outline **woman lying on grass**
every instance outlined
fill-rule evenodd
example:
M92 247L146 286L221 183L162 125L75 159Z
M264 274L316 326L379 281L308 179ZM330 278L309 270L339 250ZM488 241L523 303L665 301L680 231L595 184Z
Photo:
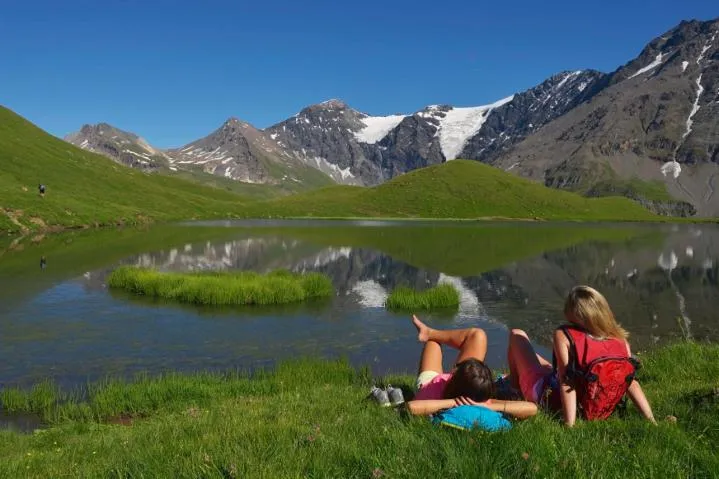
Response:
M485 332L478 328L451 330L436 330L429 327L413 315L413 322L418 332L418 340L425 344L421 357L415 399L407 404L410 413L416 415L429 415L460 405L477 405L521 419L533 416L538 412L536 404L526 401L507 401L494 399L495 389L491 370L483 363L487 349L487 340ZM452 346L459 350L455 367L452 372L443 373L441 344Z
M555 412L562 412L565 424L570 427L574 425L579 408L584 419L603 419L609 416L626 392L645 418L656 424L651 408L640 385L634 378L635 366L627 339L628 334L616 321L615 317L606 300L599 292L588 286L577 286L569 294L565 303L564 314L568 324L557 329L554 334L553 343L555 366L535 352L526 333L518 328L510 332L508 356L512 386L520 389L525 400L542 405Z

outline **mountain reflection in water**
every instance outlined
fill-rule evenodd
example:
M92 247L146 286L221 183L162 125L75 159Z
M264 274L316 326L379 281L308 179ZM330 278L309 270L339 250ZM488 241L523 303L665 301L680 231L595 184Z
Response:
M414 370L420 349L407 314L389 313L382 308L388 294L398 286L422 289L445 283L454 285L462 296L458 313L423 315L431 324L439 328L478 326L487 329L490 342L488 361L493 367L504 366L507 328L525 328L546 354L551 332L562 320L562 306L567 291L576 284L590 284L606 295L619 321L631 332L633 349L639 350L685 337L718 340L719 328L714 313L719 302L716 260L719 255L719 228L712 226L644 227L653 234L647 239L619 241L589 241L530 255L475 274L456 276L457 266L441 263L458 251L456 241L438 242L430 257L418 253L409 239L400 252L401 259L366 244L338 241L291 238L292 234L254 234L252 230L238 231L235 239L199 241L133 255L79 275L58 279L41 290L26 288L26 297L14 294L0 316L0 377L4 383L27 383L50 376L67 385L107 375L128 375L141 371L249 368L268 365L277 360L299 356L346 357L356 364L370 364L377 373ZM263 272L279 269L323 272L332 279L337 295L328 302L270 308L206 308L159 302L106 290L105 276L121 263L154 268L164 271L244 270ZM20 278L5 277L0 262L0 284L23 284ZM487 254L482 243L461 245L477 255ZM47 274L53 273L53 256L47 256ZM447 355L447 367L455 357ZM37 281L26 282L37 289Z

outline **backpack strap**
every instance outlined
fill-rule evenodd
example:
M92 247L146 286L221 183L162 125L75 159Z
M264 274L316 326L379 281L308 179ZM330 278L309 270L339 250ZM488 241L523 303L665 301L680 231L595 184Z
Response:
M574 378L582 375L582 371L580 367L575 343L573 338L568 329L582 330L571 325L563 325L557 328L563 332L569 343L569 359L565 373L564 381L570 385ZM557 359L555 354L553 353L552 361L553 363L553 370L558 373Z

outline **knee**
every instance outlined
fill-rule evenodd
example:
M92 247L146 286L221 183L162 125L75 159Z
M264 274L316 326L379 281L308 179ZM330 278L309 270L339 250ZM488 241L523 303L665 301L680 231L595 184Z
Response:
M477 340L486 341L487 339L486 333L483 329L479 328L471 328L470 332L469 334L472 339Z
M529 340L527 333L523 330L519 329L511 329L510 332L510 341L514 340L521 338Z

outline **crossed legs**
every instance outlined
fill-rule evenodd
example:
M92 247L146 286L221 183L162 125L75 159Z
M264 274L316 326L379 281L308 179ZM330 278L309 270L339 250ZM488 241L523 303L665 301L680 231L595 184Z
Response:
M486 333L481 328L473 328L446 330L437 330L429 327L413 315L413 322L418 332L418 340L425 344L420 360L419 372L432 371L441 374L443 370L441 345L448 345L458 350L457 363L473 358L484 361L487 350L487 340Z

